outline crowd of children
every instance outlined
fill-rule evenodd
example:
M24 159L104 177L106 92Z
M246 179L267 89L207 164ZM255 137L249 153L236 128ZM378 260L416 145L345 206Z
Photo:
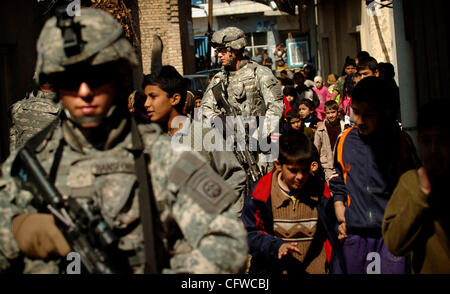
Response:
M379 63L365 51L354 59L347 57L341 77L331 74L325 80L320 76L310 77L301 72L294 73L290 79L284 70L279 78L282 88L285 110L280 122L279 156L274 162L274 168L257 181L245 198L240 217L248 232L248 243L251 257L248 272L255 274L307 273L362 274L370 273L393 274L416 273L450 273L450 219L445 211L449 200L444 194L443 180L449 176L449 129L444 120L448 103L439 102L425 107L419 116L419 143L422 159L420 160L410 137L400 128L399 91L394 79L393 65L386 63ZM198 107L201 97L196 97L194 107ZM190 115L183 109L179 109L179 115ZM436 118L432 113L437 110L443 112ZM135 115L141 112L135 107Z

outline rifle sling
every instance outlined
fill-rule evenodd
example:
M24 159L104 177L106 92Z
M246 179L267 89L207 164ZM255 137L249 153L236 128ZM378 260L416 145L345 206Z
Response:
M160 253L158 257L156 252L162 253L156 250L156 242L154 228L154 222L152 216L157 216L157 211L150 176L147 169L147 165L150 161L149 157L147 161L144 151L144 146L138 131L136 121L132 117L131 122L132 141L134 152L136 173L139 184L139 205L141 221L143 227L145 250L145 273L152 274L156 274L161 272L162 258L164 258ZM29 148L33 151L55 128L59 124L59 120L56 120L41 131L26 143L25 147ZM56 171L60 161L64 144L62 139L58 146L55 159L50 172L50 182L54 183L56 175Z
M133 149L136 151L134 155L135 157L135 165L136 173L139 184L139 206L141 222L143 228L145 249L145 274L155 274L160 273L162 269L160 268L161 264L157 256L156 239L156 235L154 230L155 226L154 218L157 214L156 206L150 177L147 164L149 163L151 159L146 157L145 153L143 152L144 146L138 131L136 122L133 117L131 121L131 126Z
M223 93L222 86L222 82L223 84L222 80L221 82L212 87L212 92L214 97L216 101L218 106L224 108L227 114L228 115L232 115L231 111L230 106L228 103L228 101L224 101L224 99L222 96L222 91ZM224 93L226 97L228 93Z

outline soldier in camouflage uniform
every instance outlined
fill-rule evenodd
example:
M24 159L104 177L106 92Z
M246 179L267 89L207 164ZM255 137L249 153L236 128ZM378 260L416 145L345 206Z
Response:
M75 198L77 202L90 200L97 204L103 217L120 239L118 245L120 251L127 253L129 265L134 273L142 273L144 269L144 235L140 219L137 180L130 127L131 119L127 109L127 92L125 82L132 66L138 64L133 48L123 36L121 27L110 14L101 10L81 8L81 15L74 18L74 22L79 25L82 44L81 51L73 55L63 49L63 39L56 18L49 19L45 25L38 40L37 73L51 78L64 108L64 113L58 126L50 130L33 151L47 174L56 170L54 184L63 196ZM170 138L162 133L156 124L137 125L144 147L144 152L151 160L147 164L155 197L160 226L157 234L169 259L163 268L162 273L235 273L241 271L247 256L246 230L230 210L235 197L233 192L209 166L198 153L175 150L171 145ZM47 260L54 255L65 256L70 250L70 245L56 226L52 215L40 212L32 204L33 195L28 191L22 189L12 174L12 168L18 150L8 158L3 167L4 176L0 180L0 270L6 270L26 256L24 272L56 273L62 258Z
M218 52L222 62L223 71L215 75L205 92L201 104L202 113L203 117L214 122L216 117L220 117L223 125L227 127L225 122L226 111L217 101L213 93L212 88L221 82L225 85L229 104L237 110L236 113L244 118L247 117L266 117L264 124L259 126L261 139L266 138L270 135L278 133L278 122L282 115L284 110L284 106L281 88L276 78L268 67L260 65L255 62L250 60L244 53L246 43L245 34L241 29L234 27L228 27L213 34L211 44ZM261 152L259 155L259 165L263 170L271 167L271 160L262 160ZM258 139L258 134L248 134L257 139Z
M30 138L43 129L57 118L61 109L61 105L56 100L56 94L49 83L41 80L40 89L32 92L25 98L13 104L11 108L11 119L12 123L10 131L10 152L12 153L14 149L21 147Z
M217 50L222 61L223 70L215 75L205 93L201 103L202 113L205 118L210 119L218 115L224 114L225 110L218 106L213 94L210 88L223 81L227 86L228 98L231 105L238 109L241 116L264 116L281 118L284 109L281 88L271 70L252 61L248 57L244 56L244 51L246 43L244 32L238 28L234 27L228 27L213 34L211 42L212 46Z

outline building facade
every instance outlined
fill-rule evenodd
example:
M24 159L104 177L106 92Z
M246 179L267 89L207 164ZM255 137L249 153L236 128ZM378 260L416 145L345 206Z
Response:
M232 1L229 3L222 1L213 1L213 22L212 31L214 32L229 26L235 26L241 29L245 32L247 39L247 44L246 49L249 56L254 57L258 51L260 55L262 50L267 50L269 56L274 62L274 52L277 44L284 43L290 37L307 37L307 34L303 34L300 29L298 16L289 14L273 8L268 5L253 1ZM193 29L194 35L196 39L196 58L203 58L208 54L212 54L212 52L207 53L208 13L208 1L204 0L194 0L192 9ZM205 69L197 66L197 70ZM274 65L272 69L276 69Z
M182 74L194 73L194 46L192 30L191 4L185 0L137 0L137 8L139 12L139 31L141 44L140 44L142 63L142 70L144 74L150 73L153 38L155 34L159 35L162 40L164 48L162 57L164 66L166 64L172 65Z

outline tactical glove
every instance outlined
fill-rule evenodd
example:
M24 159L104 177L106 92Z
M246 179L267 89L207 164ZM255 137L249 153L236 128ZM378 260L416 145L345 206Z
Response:
M47 214L34 213L32 214L25 214L16 216L12 221L12 231L21 251L27 256L41 259L45 259L55 255L66 256L70 251L70 247L60 230L56 227L53 215Z

